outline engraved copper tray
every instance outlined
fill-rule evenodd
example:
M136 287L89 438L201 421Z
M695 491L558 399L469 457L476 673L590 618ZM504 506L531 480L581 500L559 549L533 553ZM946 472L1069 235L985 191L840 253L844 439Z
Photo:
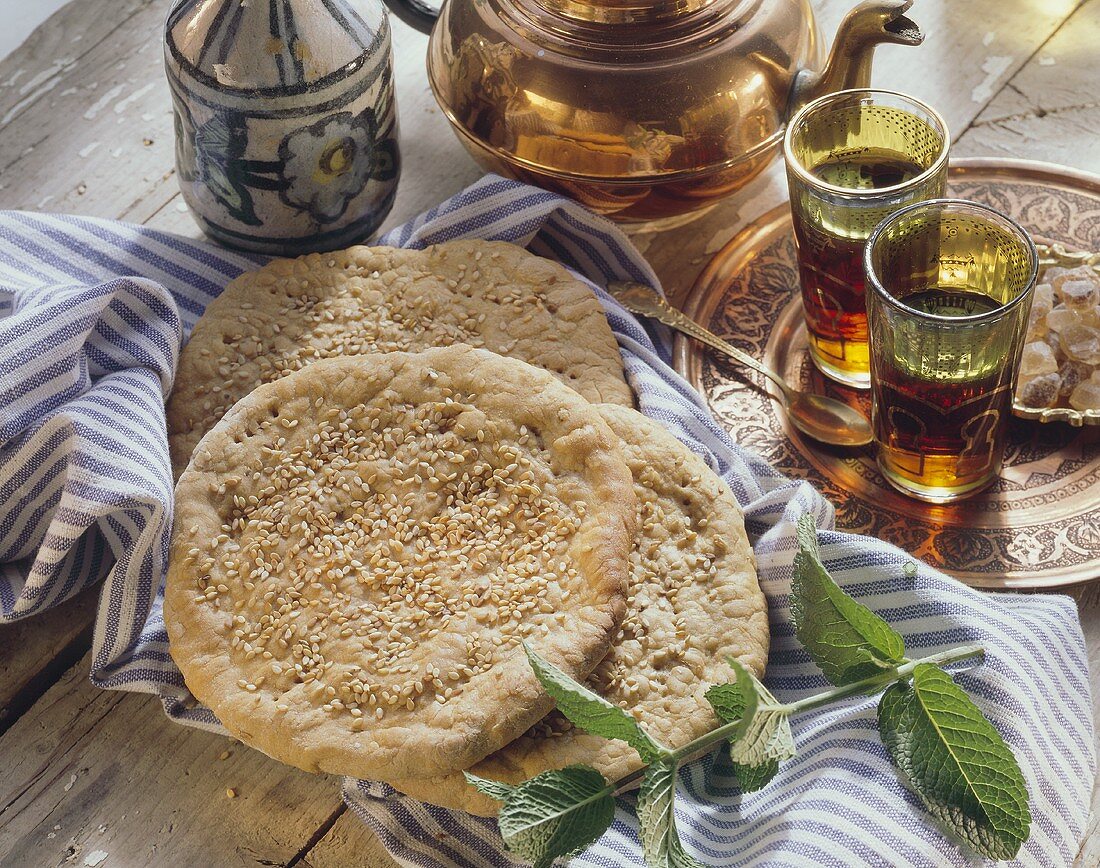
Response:
M811 479L837 507L837 528L884 539L969 584L984 588L1039 589L1078 583L1100 577L1100 429L1013 419L1002 476L988 491L955 505L937 506L906 498L887 485L877 470L871 447L853 450L834 449L811 442L794 429L757 376L678 335L674 351L675 367L703 393L714 415L741 445L751 448L789 476ZM743 230L717 254L698 279L683 305L686 314L805 387L848 400L869 411L867 395L833 384L817 372L808 357L788 205L782 205ZM984 202L1013 216L1034 234L1073 250L1100 250L1100 177L1030 161L957 160L952 163L948 194Z

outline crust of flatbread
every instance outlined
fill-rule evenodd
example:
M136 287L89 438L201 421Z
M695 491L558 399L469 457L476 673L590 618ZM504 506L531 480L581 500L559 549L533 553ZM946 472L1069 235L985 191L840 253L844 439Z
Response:
M633 477L639 513L639 528L630 557L626 616L609 654L588 678L588 686L631 712L658 741L670 747L681 746L718 724L704 694L709 686L731 680L726 658L733 655L760 677L765 669L769 642L766 602L758 584L753 554L747 538L741 510L732 492L699 458L657 422L627 408L601 404L601 414L624 443L624 453ZM543 771L579 763L593 766L612 781L642 766L638 754L623 741L605 739L576 729L555 711L519 738L469 769L479 777L517 784ZM399 790L422 801L487 816L496 814L499 803L473 789L459 772L434 778L391 781Z
M418 350L461 343L487 349L543 367L589 400L632 405L632 394L625 381L618 347L600 304L591 289L560 265L510 243L460 239L420 250L360 246L341 251L277 260L238 277L205 309L183 350L167 411L170 452L177 479L199 441L235 403L259 385L280 378L319 359L352 354Z
M598 410L542 369L462 345L417 352L326 359L257 389L237 404L203 439L176 489L175 521L164 607L171 653L192 693L239 739L277 759L304 769L379 779L444 774L471 765L516 738L551 709L518 644L523 640L575 677L584 678L605 655L624 614L627 557L636 521L635 496L619 442Z

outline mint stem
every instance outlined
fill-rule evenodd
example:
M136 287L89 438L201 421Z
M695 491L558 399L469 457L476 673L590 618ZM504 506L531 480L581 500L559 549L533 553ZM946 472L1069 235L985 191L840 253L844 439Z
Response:
M909 676L919 664L927 664L941 666L984 655L984 648L979 645L964 645L922 658L912 660L869 677L841 687L834 688L776 708L775 711L794 715L855 695L875 693L880 689ZM674 750L663 751L657 762L679 762L693 755L702 753L715 744L725 740L736 731L742 721L738 720L717 727L704 735ZM617 794L628 790L644 776L647 765L609 784L603 793L610 792Z
M910 675L919 664L928 664L942 666L962 660L984 655L984 648L979 645L968 645L955 648L926 657L910 661L859 681L799 700L783 707L791 715L816 708L853 695L877 692L878 688L887 686Z

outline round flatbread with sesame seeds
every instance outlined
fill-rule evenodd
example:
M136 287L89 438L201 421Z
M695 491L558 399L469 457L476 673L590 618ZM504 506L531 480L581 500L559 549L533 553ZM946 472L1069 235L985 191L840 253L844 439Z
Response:
M759 587L739 505L731 491L702 460L656 422L626 408L600 404L601 414L623 442L637 497L639 528L630 556L626 616L610 652L588 678L588 686L629 711L664 745L677 748L718 725L704 694L709 686L731 680L726 658L732 654L759 676L764 673L769 639L766 602ZM579 763L593 766L611 781L642 767L637 753L624 742L604 739L573 728L562 715L552 712L521 737L469 769L476 776L516 784L546 770ZM392 784L410 796L441 806L488 816L496 814L500 803L476 791L458 772L436 778L397 781Z
M328 359L258 389L237 404L202 441L178 485L164 611L171 651L189 689L242 741L301 769L375 778L441 774L470 765L517 737L553 705L529 670L521 639L576 677L585 677L606 653L625 611L626 560L636 520L631 479L618 441L595 408L544 370L462 345L415 354L397 353Z
M548 370L590 400L633 406L632 394L626 383L618 347L603 310L591 289L560 265L505 242L458 240L419 250L361 246L342 251L278 260L235 279L205 310L182 353L167 411L170 450L175 476L181 474L198 442L234 403L258 385L278 379L318 359L358 353L408 351L464 343L525 361Z

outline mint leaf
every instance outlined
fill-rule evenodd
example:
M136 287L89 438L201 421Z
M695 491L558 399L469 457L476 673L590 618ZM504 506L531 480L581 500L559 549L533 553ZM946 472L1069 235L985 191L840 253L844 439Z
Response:
M468 783L475 787L478 791L485 795L502 802L506 800L514 791L516 787L503 782L485 779L464 771L463 774Z
M1026 786L1015 757L991 723L947 673L929 663L915 666L911 684L899 683L891 686L880 699L878 714L881 737L894 763L930 812L943 825L985 857L998 860L1013 858L1029 835L1031 821Z
M734 763L754 767L773 762L778 762L792 758L796 754L788 715L785 709L771 710L761 708L751 720L747 732L738 740L730 744L730 757Z
M597 840L610 825L614 817L615 805L611 787L599 772L589 766L573 765L561 769L544 772L516 787L508 794L498 816L499 829L507 848L537 868L549 868L555 859L578 852Z
M734 773L740 788L743 793L755 792L762 789L779 773L779 759L772 759L756 765L747 765L740 763L732 763Z
M674 806L677 763L673 761L658 761L646 768L639 795L637 805L644 859L648 868L703 868L700 863L685 851L679 837L675 822Z
M644 762L649 763L666 752L665 748L653 740L627 712L580 684L534 652L528 644L524 642L524 648L536 676L549 695L555 700L558 711L580 728L605 738L625 741L638 752Z
M904 640L887 622L845 593L826 571L820 559L813 516L803 515L799 521L797 533L800 550L795 556L790 608L798 639L831 683L841 686L889 669L905 661Z
M735 668L737 682L712 686L706 691L705 696L718 718L725 724L741 721L742 725L737 729L730 740L737 740L743 735L751 720L755 716L759 703L759 696L746 670L739 663Z
M794 757L795 751L789 720L789 712L754 675L734 658L727 659L736 676L736 683L712 686L705 694L716 714L723 723L741 722L730 739L730 755L739 784L743 792L751 792L762 788L777 774L780 761Z

